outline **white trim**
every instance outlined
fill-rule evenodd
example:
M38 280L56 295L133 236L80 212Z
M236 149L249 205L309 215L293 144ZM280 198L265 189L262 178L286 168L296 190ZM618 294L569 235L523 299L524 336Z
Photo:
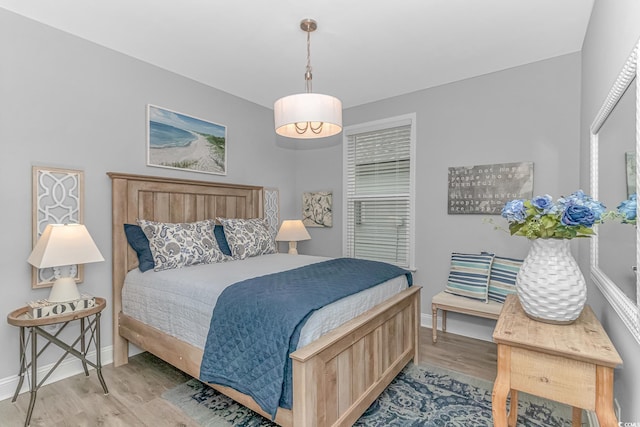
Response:
M622 292L619 288L604 272L599 265L599 247L597 224L594 228L595 235L591 237L591 251L590 255L591 277L636 341L640 344L640 277L636 274L637 301L633 301ZM591 194L594 199L598 199L599 168L598 164L599 156L599 137L598 133L626 90L638 75L637 58L640 41L638 41L634 47L593 122L590 128L591 174ZM640 172L640 85L636 84L636 170ZM636 227L636 265L640 265L640 228ZM636 186L640 189L640 174L636 173Z
M411 129L410 138L410 180L409 203L409 225L411 232L409 235L409 265L408 269L413 271L416 269L415 258L415 221L416 175L416 144L417 127L416 112L407 114L358 124L345 127L343 131L343 189L347 189L348 174L346 164L348 156L348 139L350 135L355 134L368 132L398 126L410 125ZM348 211L347 195L346 190L343 193L343 214L342 245L342 250L343 256L347 256L347 245L348 225L346 219L348 216Z
M74 357L68 357L61 363L43 385L51 384L58 381L84 372L81 361ZM18 375L12 376L0 379L0 400L3 400L12 398L19 381ZM101 361L103 366L113 363L113 346L102 347L101 354ZM52 363L38 368L38 379L43 378L55 363ZM20 393L29 392L29 387L28 378L26 376ZM95 360L95 350L88 353L87 358L90 360ZM90 370L89 375L97 375L91 372L94 368L88 366ZM109 378L105 378L108 388L109 386Z
M486 326L471 322L460 320L457 316L466 316L459 313L449 312L447 314L447 333L452 333L458 335L490 342L493 342L492 336L496 325ZM431 329L432 325L432 314L425 313L421 313L421 326ZM438 334L442 334L441 325L441 316L439 316L438 325ZM433 342L429 341L430 345ZM491 321L489 318L487 321Z
M586 414L586 425L589 427L599 427L600 425L596 415L595 412L591 411L585 410Z

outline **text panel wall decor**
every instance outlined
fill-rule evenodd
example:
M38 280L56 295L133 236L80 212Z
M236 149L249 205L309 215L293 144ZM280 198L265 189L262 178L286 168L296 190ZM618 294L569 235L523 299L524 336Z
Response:
M517 163L508 163L472 166L454 167L448 167L448 214L492 214L499 215L505 203L510 200L517 199L531 198L533 194L533 162L521 162Z

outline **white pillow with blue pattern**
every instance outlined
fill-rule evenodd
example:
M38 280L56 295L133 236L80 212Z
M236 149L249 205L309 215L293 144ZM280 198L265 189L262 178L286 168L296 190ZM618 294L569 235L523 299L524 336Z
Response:
M478 300L488 303L488 290L491 267L495 255L486 253L480 254L473 254L457 253L455 252L451 254L451 265L445 292Z
M220 262L232 259L221 252L215 239L213 229L215 224L214 220L206 220L190 223L164 223L139 219L137 221L149 241L149 245L154 259L154 270L159 271L201 264L206 264Z
M243 259L260 255L276 253L276 246L274 238L269 229L268 224L265 219L260 218L248 219L237 219L217 218L223 227L225 236L234 259Z

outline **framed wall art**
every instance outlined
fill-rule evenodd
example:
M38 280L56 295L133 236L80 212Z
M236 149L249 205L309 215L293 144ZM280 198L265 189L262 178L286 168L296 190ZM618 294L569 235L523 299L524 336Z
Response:
M62 169L36 166L32 166L32 247L34 247L47 225L57 224L83 223L84 174L81 170ZM51 287L56 277L56 268L49 268L39 269L32 266L32 288ZM83 281L83 265L72 266L72 275L78 283Z
M636 152L625 152L625 160L627 191L627 198L629 198L632 194L636 193Z
M279 190L276 188L264 188L264 215L269 227L269 230L275 240L277 234L280 223L279 206Z
M472 166L456 167L449 167L448 174L448 214L492 214L499 215L505 203L510 200L515 199L531 198L533 194L533 162L519 162Z
M227 147L226 126L215 123L152 105L147 106L147 166L186 170L210 174L227 175Z
M303 207L303 224L307 227L332 227L332 192L324 191L319 192L307 192L303 193L302 201Z

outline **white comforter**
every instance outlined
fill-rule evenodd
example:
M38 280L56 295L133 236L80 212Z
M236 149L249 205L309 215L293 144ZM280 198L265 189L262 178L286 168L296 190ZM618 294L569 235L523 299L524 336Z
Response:
M122 304L124 313L144 323L200 348L204 348L213 309L220 294L228 286L246 279L295 268L327 260L328 258L302 255L273 254L216 264L200 265L173 270L140 272L137 268L126 275L122 296ZM329 331L364 312L407 287L407 277L403 275L374 287L331 304L313 314L302 329L298 347L302 347Z

